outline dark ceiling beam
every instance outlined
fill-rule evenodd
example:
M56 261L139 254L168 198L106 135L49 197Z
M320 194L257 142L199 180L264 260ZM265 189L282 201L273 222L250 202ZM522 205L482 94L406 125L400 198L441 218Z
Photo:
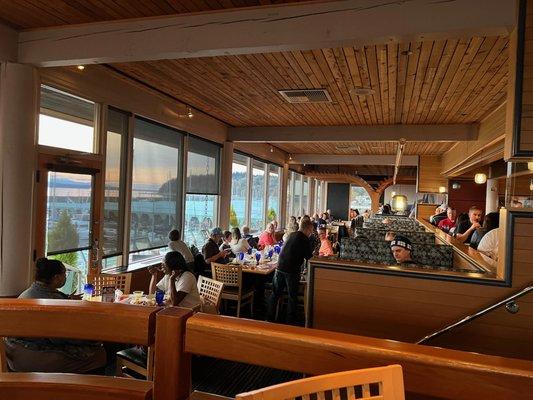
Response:
M280 5L273 5L158 17L92 23L24 31L19 34L18 62L43 66L63 66L81 64L126 62L218 56L329 48L430 40L464 38L479 36L508 35L515 25L515 0L455 0L451 1L419 0L337 0L335 1L295 3Z
M448 124L444 125L430 124L411 125L407 124L394 124L392 125L355 126L303 126L281 127L240 127L228 129L228 140L236 142L266 142L271 143L300 142L304 143L313 142L323 142L372 141L396 141L403 139L410 141L443 142L472 141L477 139L479 124Z
M16 62L17 60L18 36L18 32L14 30L7 26L0 23L0 62Z

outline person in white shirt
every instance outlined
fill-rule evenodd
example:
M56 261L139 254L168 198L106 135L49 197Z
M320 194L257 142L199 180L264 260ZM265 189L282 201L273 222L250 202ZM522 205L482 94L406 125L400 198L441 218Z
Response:
M197 287L196 279L192 273L187 270L185 259L178 251L172 251L165 254L161 267L150 267L148 270L152 276L150 282L149 293L153 294L156 288L165 292L170 300L169 305L195 309L201 308L201 302ZM158 271L163 271L165 275L156 285Z
M191 251L185 242L180 239L181 237L179 230L173 229L175 230L170 231L169 236L168 235L170 241L167 246L173 251L178 251L184 258L187 264L194 263L194 257Z
M239 228L236 227L232 229L232 238L229 244L233 253L236 255L241 252L246 253L250 247L251 247L247 240L247 239L242 237Z
M499 227L491 230L484 235L479 243L477 250L485 254L494 260L498 261L498 248L499 242L498 235Z

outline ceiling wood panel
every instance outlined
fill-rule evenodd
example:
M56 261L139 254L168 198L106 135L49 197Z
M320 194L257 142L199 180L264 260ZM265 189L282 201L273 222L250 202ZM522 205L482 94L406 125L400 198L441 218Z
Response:
M395 155L397 151L397 142L383 142L325 142L303 143L294 143L290 142L284 143L274 143L273 145L285 151L290 154L317 154L362 155L366 154L385 155ZM453 148L455 144L450 142L407 142L403 154L408 155L440 155Z
M233 126L362 125L389 124L441 124L477 122L504 102L506 93L508 52L508 37L474 37L469 39L368 46L361 48L341 48L234 56L113 64L112 67L126 75L157 88L170 95ZM326 88L332 97L333 103L309 104L288 104L277 92L281 89L302 89L307 88ZM358 96L352 91L356 87L373 88L373 95Z
M17 29L36 28L61 25L87 23L113 20L159 16L175 14L264 5L297 2L303 0L141 0L51 0L47 1L37 0L0 0L0 20Z

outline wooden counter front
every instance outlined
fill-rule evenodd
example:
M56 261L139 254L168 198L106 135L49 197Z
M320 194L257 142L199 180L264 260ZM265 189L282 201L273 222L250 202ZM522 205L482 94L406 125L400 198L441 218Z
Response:
M487 284L491 279L479 279L473 274L467 279L457 279L452 271L422 271L402 269L398 267L373 265L333 259L315 258L310 260L308 296L307 325L314 328L414 343L423 337L514 293L528 283L525 279L523 268L513 267L513 287ZM533 296L525 296L519 300L520 310L519 314L511 314L502 307L452 332L432 341L429 345L439 346L496 355L533 360L533 338L531 334L533 320Z

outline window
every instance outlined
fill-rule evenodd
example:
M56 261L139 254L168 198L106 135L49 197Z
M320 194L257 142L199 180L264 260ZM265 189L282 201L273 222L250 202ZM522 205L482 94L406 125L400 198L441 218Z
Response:
M280 182L279 178L280 174L280 168L275 165L269 165L268 193L268 200L267 219L267 223L279 219L279 212Z
M358 186L352 185L350 188L350 208L357 209L362 213L365 210L371 210L371 199L367 191L363 188Z
M247 199L248 185L248 178L247 174L248 170L247 166L249 158L239 154L234 154L232 169L232 192L231 196L230 223L230 227L241 227L246 224L246 212L248 205Z
M187 190L185 205L185 224L184 239L186 243L201 247L206 242L209 235L209 230L218 225L217 212L219 188L219 174L220 148L218 145L193 137L189 137L189 148L187 162Z
M306 177L302 176L303 183L302 204L302 216L308 214L309 204L309 195L308 197L309 189L309 179Z
M254 231L261 231L265 228L264 220L265 210L264 206L265 200L265 164L254 160L252 171L252 195L250 219L250 228Z
M109 109L108 114L108 123L106 143L106 161L104 190L103 227L103 237L102 241L103 255L103 264L104 268L114 267L122 264L122 260L117 256L122 256L123 252L124 194L124 177L123 168L128 132L128 114L113 109Z
M286 208L287 212L286 219L287 223L289 221L290 217L294 215L293 212L292 201L294 178L294 173L290 170L288 174L287 187L287 191Z
M319 214L319 216L322 211L322 206L321 202L322 198L322 189L323 185L322 181L316 181L316 195L315 212Z
M38 143L42 145L84 152L94 152L94 134L95 104L87 100L77 97L47 86L41 86L41 96L39 122L39 136Z
M302 208L301 196L302 192L302 177L300 174L294 173L294 184L293 205L293 209L292 214L297 217L299 216L303 216L302 212L301 214Z
M168 232L173 228L178 226L178 201L181 191L179 172L180 148L182 136L179 132L136 117L133 146L133 159L131 209L130 240L130 263L164 253L168 240Z

